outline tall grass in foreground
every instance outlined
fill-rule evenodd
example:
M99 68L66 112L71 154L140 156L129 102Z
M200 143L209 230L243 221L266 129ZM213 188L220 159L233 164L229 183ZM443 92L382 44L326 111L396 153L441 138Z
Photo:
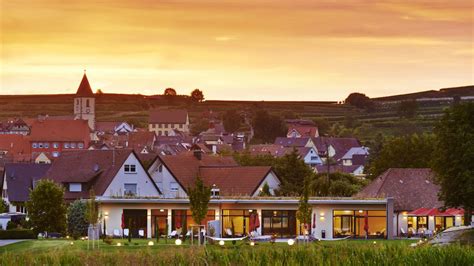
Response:
M432 247L428 246L416 248L412 248L400 245L394 245L390 246L382 245L373 246L369 245L360 246L338 245L331 246L315 245L309 246L277 246L217 248L213 247L207 248L173 248L161 250L143 248L135 251L123 251L119 249L110 251L95 251L71 250L49 251L33 255L26 252L4 252L0 258L0 265L474 265L474 247L455 245L443 247Z

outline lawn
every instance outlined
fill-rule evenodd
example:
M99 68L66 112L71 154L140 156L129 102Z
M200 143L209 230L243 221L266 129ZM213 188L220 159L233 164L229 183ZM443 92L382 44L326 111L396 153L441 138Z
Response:
M208 245L204 247L191 246L187 243L177 247L172 240L167 243L163 240L148 247L148 240L133 240L131 244L125 245L128 240L115 240L114 245L108 245L101 242L100 248L95 250L87 250L87 241L53 240L31 240L10 245L0 248L0 265L146 265L416 265L474 265L474 247L455 245L444 247L435 247L424 245L414 248L409 245L415 241L407 240L377 240L377 242L360 240L316 242L305 245L297 244L290 246L286 243L258 243L254 246L250 246L247 242L241 242L234 245L228 241L225 246L215 245ZM123 246L116 246L119 241Z

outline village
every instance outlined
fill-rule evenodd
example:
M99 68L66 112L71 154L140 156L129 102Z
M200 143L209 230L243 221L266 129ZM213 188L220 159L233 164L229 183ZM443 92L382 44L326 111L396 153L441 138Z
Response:
M320 136L317 125L312 121L301 119L285 119L287 134L276 138L273 144L249 144L250 132L227 132L218 116L212 116L208 128L196 135L189 133L192 123L185 109L156 109L149 111L148 128L140 128L124 121L102 122L95 119L95 96L85 73L76 92L70 116L42 116L35 119L15 118L0 125L0 147L2 198L7 208L0 216L1 230L21 228L24 221L30 219L28 206L32 193L43 180L51 181L63 190L63 199L65 206L73 206L76 201L85 203L93 198L98 204L96 229L100 237L148 239L168 238L181 240L192 239L196 228L201 228L203 235L223 241L248 239L257 242L306 240L429 238L447 229L464 225L465 211L461 208L442 208L446 205L438 198L440 187L435 180L435 173L429 168L390 168L375 178L367 179L365 170L371 150L354 138ZM332 175L339 173L360 182L360 189L347 195L327 196L307 195L307 220L302 222L299 214L306 185L301 178L299 184L288 184L293 181L279 175L267 158L298 160L289 170L301 174L308 170L331 181ZM195 221L191 208L190 195L197 185L198 179L210 192L205 214L199 223ZM78 231L68 220L68 229L62 227L43 229L36 227L34 237L91 237L86 227ZM297 170L298 165L303 167L303 172Z

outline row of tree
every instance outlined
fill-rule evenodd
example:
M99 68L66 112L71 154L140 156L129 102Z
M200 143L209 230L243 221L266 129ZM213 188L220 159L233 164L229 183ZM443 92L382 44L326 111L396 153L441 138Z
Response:
M189 96L192 101L195 102L200 102L204 101L205 98L204 97L203 91L199 89L194 89L190 94ZM169 97L178 96L176 90L172 88L166 88L164 91L163 95L167 97Z

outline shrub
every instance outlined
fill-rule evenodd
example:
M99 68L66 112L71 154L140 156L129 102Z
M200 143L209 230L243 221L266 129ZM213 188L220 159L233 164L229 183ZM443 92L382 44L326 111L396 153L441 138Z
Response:
M13 229L11 230L0 230L0 239L35 239L37 238L33 231L29 229Z
M86 219L85 213L86 213L87 206L86 202L79 200L72 202L68 209L67 221L68 229L69 234L75 239L76 239L87 234L88 225L89 225Z
M18 226L15 222L11 221L8 221L6 228L8 230L12 230L17 228Z

